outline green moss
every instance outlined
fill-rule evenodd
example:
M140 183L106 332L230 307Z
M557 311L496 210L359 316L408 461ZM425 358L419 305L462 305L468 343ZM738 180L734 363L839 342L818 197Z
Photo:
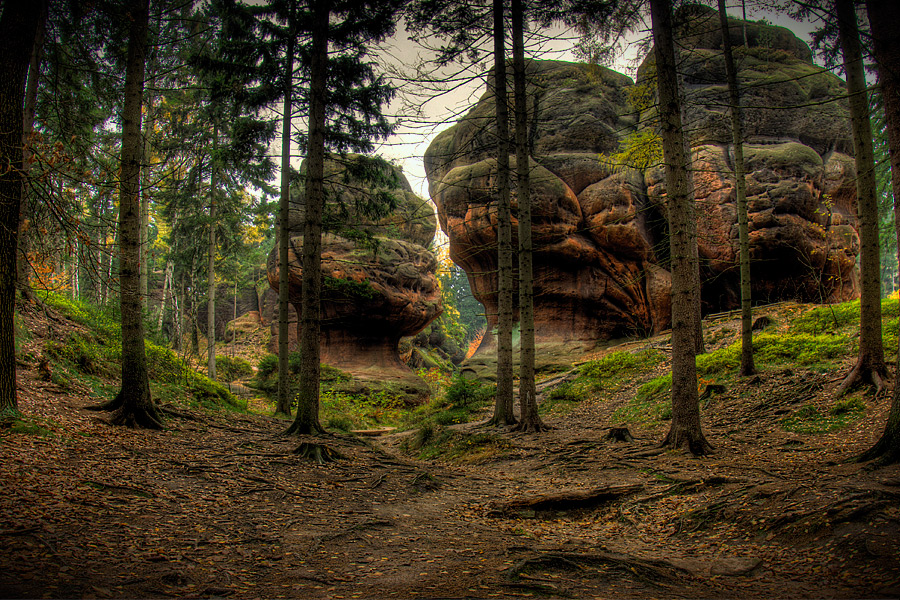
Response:
M32 416L25 416L17 415L18 418L12 419L10 425L3 432L3 437L10 435L22 435L35 436L45 438L54 436L63 427L59 424L50 419Z
M511 446L508 441L491 432L468 433L449 430L439 424L427 423L418 429L401 444L401 451L422 460L433 460L440 459L462 463L476 463L495 457L503 452Z
M638 390L634 398L626 404L616 409L611 417L612 422L620 423L641 422L653 422L671 418L671 405L670 401L671 383L671 373L655 378L642 385Z
M148 373L151 379L161 382L179 386L189 393L193 401L204 407L217 409L221 408L241 410L246 410L246 402L235 397L227 388L190 368L175 352L147 341L145 345L147 359Z
M759 170L763 168L780 169L788 169L801 168L806 174L813 176L820 172L823 165L822 159L816 151L802 144L794 142L790 142L782 144L759 146L745 145L745 155L749 170Z
M588 362L579 367L580 374L590 378L601 380L606 379L611 379L618 376L624 376L635 375L648 372L661 363L665 358L665 354L659 350L651 349L645 349L634 353L627 351L614 352L600 359Z
M352 280L325 276L323 279L323 292L330 297L340 296L345 298L368 299L373 299L379 295L368 281L357 282Z
M825 433L842 429L863 417L866 411L865 403L857 394L836 402L825 412L811 404L806 404L781 421L782 428L791 432L812 434Z

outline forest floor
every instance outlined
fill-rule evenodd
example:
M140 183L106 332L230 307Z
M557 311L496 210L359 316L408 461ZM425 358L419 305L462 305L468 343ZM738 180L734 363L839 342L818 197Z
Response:
M93 402L89 390L67 389L41 378L37 369L20 365L18 402L35 429L0 437L0 593L3 597L454 598L533 597L668 598L899 598L900 586L900 466L876 467L852 461L880 435L890 400L867 398L866 416L839 431L819 434L792 434L778 426L787 406L828 400L841 374L784 368L765 370L756 378L731 384L703 413L703 427L716 452L701 459L657 447L669 424L658 421L629 425L634 442L605 440L613 411L635 395L627 384L615 398L580 402L544 417L553 430L535 435L495 431L476 423L452 426L475 446L462 460L417 461L400 450L412 431L377 438L334 435L314 439L282 436L286 421L247 413L179 408L182 417L169 415L165 432L133 430L107 425L103 414L85 410ZM320 441L343 456L324 466L293 453L301 441Z

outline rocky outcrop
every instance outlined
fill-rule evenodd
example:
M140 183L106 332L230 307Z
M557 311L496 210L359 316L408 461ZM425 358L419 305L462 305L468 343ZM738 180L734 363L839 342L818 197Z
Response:
M536 332L539 342L604 340L666 329L670 322L667 221L662 167L620 164L612 168L598 156L615 154L627 141L648 140L651 151L654 143L653 62L645 59L635 84L627 77L598 66L547 61L528 62L529 133L534 211ZM742 80L754 82L744 96L754 302L758 303L790 298L806 301L836 301L857 295L854 176L845 103L817 101L842 95L843 81L811 64L809 48L785 29L748 22L749 49L741 49ZM695 6L680 12L679 37L692 48L682 58L688 102L686 115L693 152L704 309L711 313L739 306L736 211L724 67L716 12ZM484 304L491 328L496 322L496 180L494 98L488 91L461 121L438 135L426 153L425 164L441 227L450 239L450 257L466 270L475 297ZM516 227L515 179L513 175L513 231ZM734 27L735 44L743 44L742 30Z
M226 324L236 318L251 313L256 313L257 319L260 312L260 300L255 286L238 287L236 296L234 286L222 284L216 286L215 321L215 341L225 340ZM197 324L200 331L203 335L207 335L207 325L208 303L202 302L197 305Z
M399 359L398 346L401 337L416 335L441 313L440 289L436 277L437 261L426 247L432 240L436 227L434 215L428 203L415 196L399 169L383 166L373 174L369 165L365 180L358 169L360 157L351 156L346 159L331 158L326 164L327 206L325 220L328 232L323 237L322 266L323 277L321 353L323 362L350 373L357 381L387 388L412 400L427 397L429 387ZM292 236L289 243L288 273L290 301L298 315L301 308L302 278L302 188L292 194L293 203L290 220ZM273 291L278 289L279 273L277 248L268 257L268 278ZM379 217L374 209L376 202L384 202L391 195L394 206ZM273 335L277 335L277 322L273 322Z

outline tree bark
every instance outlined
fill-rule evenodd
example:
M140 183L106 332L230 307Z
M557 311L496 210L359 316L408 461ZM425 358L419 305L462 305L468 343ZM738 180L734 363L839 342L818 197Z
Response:
M880 293L880 255L878 225L877 188L875 174L873 140L869 118L868 96L858 28L853 0L836 0L835 4L848 91L857 176L857 206L859 223L861 267L860 326L859 352L857 363L838 388L837 395L841 396L858 383L867 382L875 385L877 395L883 390L886 371L883 354Z
M303 246L301 313L298 318L301 359L297 414L287 433L304 434L315 434L325 432L319 421L320 323L322 220L324 208L324 172L329 20L330 8L326 0L320 0L313 5L315 23L313 29L310 69L310 126L307 161L307 173Z
M900 5L894 0L867 0L866 4L874 45L874 55L877 65L885 111L894 198L894 222L897 239L898 260L900 260L900 201L900 148L900 39L896 36L895 26L900 20ZM900 368L897 369L891 407L883 434L876 443L858 458L862 461L877 459L884 464L900 463Z
M701 429L695 359L696 330L695 311L697 280L691 257L697 244L694 215L694 206L688 176L688 155L686 151L678 91L672 23L672 10L670 0L650 0L653 37L655 46L660 125L663 148L670 227L670 245L672 276L672 424L662 445L686 449L696 455L704 455L712 450Z
M0 17L0 163L3 167L0 171L0 413L4 418L18 413L16 382L15 337L14 316L17 275L17 236L23 193L23 142L22 138L24 113L25 83L40 12L40 4L36 2L6 2Z
M115 424L156 429L163 428L162 420L151 398L145 353L143 316L140 289L140 225L141 112L148 30L149 0L135 0L130 7L130 28L128 42L124 102L122 113L122 136L119 214L120 265L119 271L122 332L122 386L115 399L97 408L114 411L111 421Z
M209 378L215 381L216 375L215 351L216 333L216 283L215 274L216 242L216 195L217 191L216 187L218 183L215 176L215 157L211 162L210 195L208 243L208 279L207 283L208 289L207 318L207 369Z
M509 184L510 180L507 81L505 47L504 0L493 0L494 69L494 90L496 107L497 155L497 180L498 202L497 206L498 268L498 329L497 352L497 386L494 415L489 423L496 426L504 426L517 423L513 411L513 347L512 340L513 318L513 277L511 208Z
M727 12L724 0L718 0L718 7L723 38L723 48L730 102L730 113L732 129L732 142L734 150L734 167L739 237L739 256L741 307L741 361L740 372L741 376L749 376L755 374L755 369L752 344L752 316L749 248L748 215L743 147L742 111L740 104L740 96L736 69L733 56Z
M290 199L290 140L293 99L293 70L294 36L290 35L288 41L285 74L282 133L281 166L281 195L279 203L279 223L278 238L279 250L278 337L278 382L276 414L290 415L291 403L289 361L289 305L288 272L288 250L290 238L289 221Z
M17 268L17 284L22 300L32 302L34 298L30 282L31 267L28 256L30 241L27 233L29 222L28 191L29 193L28 177L31 165L31 154L30 147L34 130L38 85L40 78L40 67L48 14L48 0L40 1L41 10L34 37L25 90L25 103L23 119L23 150L22 185L23 189L17 233L19 248Z
M528 130L525 61L524 56L524 10L521 0L512 0L511 10L512 20L515 129L517 170L518 229L519 237L519 310L520 332L520 361L519 394L520 420L515 429L526 432L539 432L547 429L540 417L536 400L535 377L535 341L534 318L532 238L532 204L530 192L530 164L528 142Z

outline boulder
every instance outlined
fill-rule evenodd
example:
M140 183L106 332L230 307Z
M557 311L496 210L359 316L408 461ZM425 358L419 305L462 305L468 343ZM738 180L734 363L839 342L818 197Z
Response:
M255 286L238 287L236 296L234 286L221 284L216 286L215 315L215 340L220 341L225 339L226 324L237 317L241 317L251 312L260 313L260 300ZM207 325L208 303L204 301L197 305L197 321L200 332L205 336L207 335Z
M325 223L330 232L323 235L322 274L321 361L353 375L357 387L387 389L412 401L420 401L427 397L430 388L399 358L398 345L401 337L415 335L440 315L442 309L436 258L426 247L435 233L435 219L428 203L414 195L399 169L393 168L381 176L395 179L393 184L376 186L358 176L352 163L360 158L352 155L343 159L332 157L326 163L327 205ZM288 263L289 298L296 314L301 314L302 274L302 188L293 193ZM269 256L267 270L276 315L279 281L278 251L276 247ZM371 204L386 193L392 194L396 205L386 216L372 218ZM277 349L277 319L272 319L273 347ZM299 322L295 330L299 337Z
M535 322L537 343L597 342L660 331L670 327L670 273L664 171L660 165L618 165L602 158L620 150L633 133L652 139L655 126L654 62L647 58L639 69L637 82L600 66L552 61L528 61L528 111L535 252ZM859 244L855 229L855 185L846 102L817 103L845 94L842 80L812 64L809 48L786 29L748 21L746 25L750 48L740 48L741 80L756 82L744 94L751 251L754 303L788 299L828 302L850 299L858 294L856 259ZM682 39L688 131L692 146L704 312L718 312L739 307L737 221L727 97L717 13L709 8L693 7L679 11L677 35ZM438 135L425 153L426 170L441 229L448 235L451 258L467 272L474 295L485 307L490 329L497 324L496 155L493 95L488 91L459 122ZM516 177L511 177L514 249L517 243ZM742 21L732 20L732 41L743 46ZM479 351L493 343L488 334Z

